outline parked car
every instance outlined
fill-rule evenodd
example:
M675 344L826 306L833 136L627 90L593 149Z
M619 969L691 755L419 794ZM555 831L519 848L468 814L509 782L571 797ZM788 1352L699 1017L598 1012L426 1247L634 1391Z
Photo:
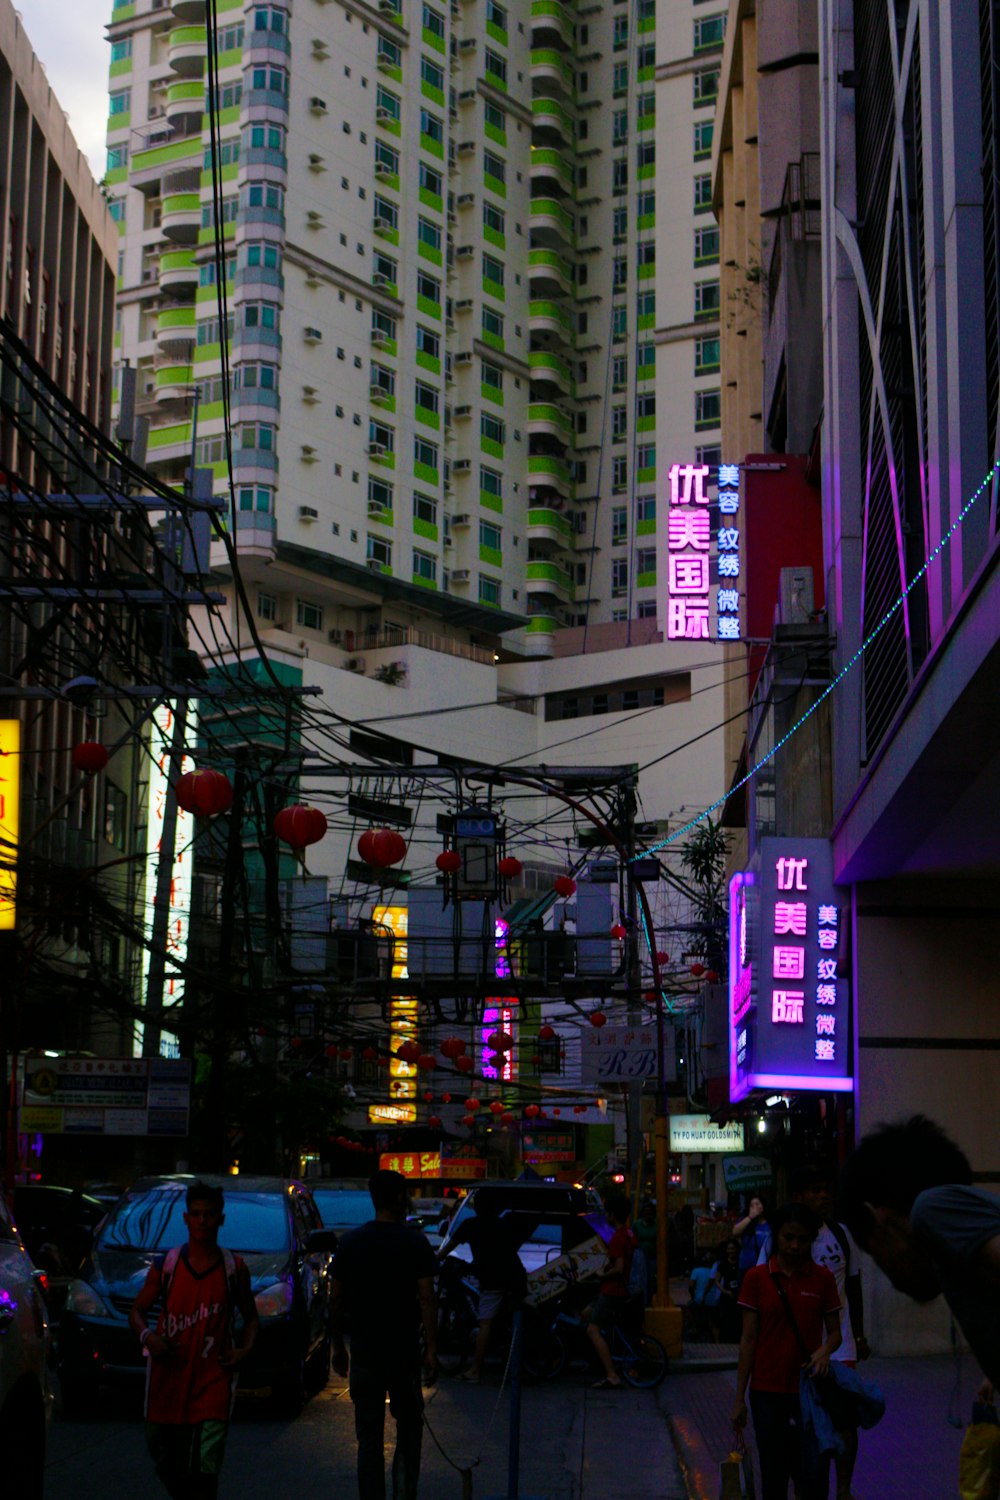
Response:
M0 1450L5 1492L25 1500L42 1500L47 1422L50 1401L47 1380L48 1327L42 1289L43 1274L34 1267L16 1229L2 1192L0 1192Z
M14 1219L25 1245L35 1264L45 1270L50 1277L73 1276L80 1268L89 1251L94 1232L109 1210L101 1201L79 1190L47 1184L15 1185L13 1196Z
M309 1187L324 1226L336 1231L338 1235L369 1221L374 1218L374 1208L367 1188L346 1188L326 1183L322 1179L310 1181Z
M542 1183L515 1182L482 1184L472 1188L453 1216L441 1241L440 1253L471 1261L471 1249L467 1243L453 1244L460 1227L475 1212L478 1197L488 1195L496 1199L499 1213L510 1217L513 1235L522 1263L529 1274L560 1256L594 1234L593 1213L585 1214L592 1206L588 1195L580 1189Z
M311 1392L324 1386L329 1374L329 1274L336 1237L324 1228L312 1196L301 1183L279 1178L202 1176L199 1180L221 1186L225 1195L225 1221L218 1240L246 1260L261 1324L254 1350L241 1369L240 1390L270 1391L277 1405L290 1413L300 1408ZM71 1408L94 1402L100 1383L140 1382L145 1367L138 1342L127 1324L129 1310L155 1257L185 1242L185 1191L194 1178L180 1175L137 1180L102 1225L81 1275L68 1288L60 1332L58 1365L64 1406ZM150 1326L154 1326L160 1310L157 1305L150 1311Z

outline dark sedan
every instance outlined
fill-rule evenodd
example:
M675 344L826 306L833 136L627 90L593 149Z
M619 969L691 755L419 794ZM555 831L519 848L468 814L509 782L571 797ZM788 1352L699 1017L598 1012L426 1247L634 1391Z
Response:
M298 1410L310 1392L325 1385L329 1370L329 1272L337 1236L323 1226L310 1193L297 1182L273 1178L203 1177L199 1180L216 1183L225 1193L225 1221L218 1241L246 1261L261 1323L255 1349L241 1371L240 1390L270 1390L276 1403L286 1411ZM145 1367L140 1348L127 1323L128 1312L153 1260L186 1240L184 1194L193 1177L174 1176L138 1180L103 1224L80 1276L69 1286L60 1331L58 1365L65 1408L93 1403L101 1383L141 1381ZM152 1327L160 1313L156 1306L149 1317Z

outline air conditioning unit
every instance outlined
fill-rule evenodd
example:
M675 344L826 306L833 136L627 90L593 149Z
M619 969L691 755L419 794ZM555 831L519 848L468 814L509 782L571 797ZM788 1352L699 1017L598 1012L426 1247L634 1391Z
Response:
M472 416L472 406L468 404L462 404L454 408L454 417L456 421L461 420L465 420Z
M367 507L368 518L379 519L387 513L381 502L377 501L369 501Z
M312 522L317 520L319 514L317 509L308 505L299 505L298 510L299 519L305 522Z
M392 168L385 163L380 161L375 164L375 175L378 177L389 177L395 175Z
M382 573L382 565L377 559L372 558L367 560L367 566L369 570L378 573Z
M454 584L465 584L469 582L470 574L470 569L453 569L450 574L450 581Z
M309 210L307 213L307 227L315 229L323 226L325 222L321 211L317 210Z
M453 539L449 536L445 536L443 539L443 545L446 549L453 547Z
M325 60L329 55L329 48L325 41L319 38L313 38L311 45L313 55L320 60Z
M390 284L389 279L384 273L377 272L372 275L372 285L378 287L383 287Z
M391 110L383 106L376 108L376 122L383 123L395 120L395 117Z
M451 523L453 528L469 527L470 523L470 517L469 513L461 513L454 516Z
M473 141L463 141L457 145L457 153L460 155L469 155L474 154L477 144Z
M458 459L453 462L452 468L452 472L456 474L467 473L471 471L471 460L467 459Z
M373 228L375 232L381 232L390 230L395 227L390 220L382 216L376 216L373 221Z
M311 445L303 444L301 447L300 456L303 462L312 463L318 461L318 455L316 449ZM300 517L307 518L303 516L303 509L309 509L300 507Z
M302 391L303 401L308 404L317 404L320 399L317 388L308 385L304 385Z
M341 628L337 627L329 628L328 635L328 641L332 644L341 644L343 640L343 632Z
M368 453L370 457L375 458L383 457L387 451L386 445L376 442L370 442L368 446Z
M361 657L353 657L348 660L346 664L349 671L362 675L365 673L365 660Z
M379 0L379 7L380 12L388 14L399 14L395 0Z
M464 298L456 301L454 305L456 312L461 313L472 311L474 306L474 300L471 298Z
M380 401L391 396L392 393L380 384L372 384L370 387L370 400L375 401Z
M389 337L379 330L373 329L371 333L371 341L374 348L381 350L387 350L390 346L390 341Z
M328 108L325 100L317 96L313 96L310 100L309 107L312 112L318 115L325 114Z
M458 194L457 201L457 207L466 207L473 206L475 202L475 195L472 191Z
M469 38L464 38L458 42L458 50L461 52L470 52L474 50L476 46L476 40L473 36Z
M458 92L458 100L462 103L469 103L475 100L477 91L474 89L465 89Z
M308 160L310 169L317 172L325 170L324 158L320 153L309 153Z
M474 255L475 251L473 245L462 245L456 249L456 259L471 259Z
M464 351L454 354L454 364L457 366L468 366L472 364L473 357L472 352Z
M303 332L306 341L315 344L323 341L323 332L313 327L306 327Z

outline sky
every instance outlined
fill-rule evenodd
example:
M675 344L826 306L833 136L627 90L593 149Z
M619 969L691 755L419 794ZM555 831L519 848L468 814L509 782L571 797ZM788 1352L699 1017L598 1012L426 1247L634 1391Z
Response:
M105 31L112 9L112 0L15 0L15 5L34 50L45 68L48 79L63 109L67 112L75 138L89 160L95 176L99 179L104 175L106 158L105 141L109 55Z

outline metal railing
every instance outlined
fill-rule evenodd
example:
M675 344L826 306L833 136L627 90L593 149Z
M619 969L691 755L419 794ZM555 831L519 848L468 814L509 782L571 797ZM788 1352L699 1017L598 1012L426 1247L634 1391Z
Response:
M820 153L805 153L798 161L788 164L777 223L773 250L768 272L769 311L773 312L782 273L782 255L783 227L787 225L787 237L795 242L821 238Z

